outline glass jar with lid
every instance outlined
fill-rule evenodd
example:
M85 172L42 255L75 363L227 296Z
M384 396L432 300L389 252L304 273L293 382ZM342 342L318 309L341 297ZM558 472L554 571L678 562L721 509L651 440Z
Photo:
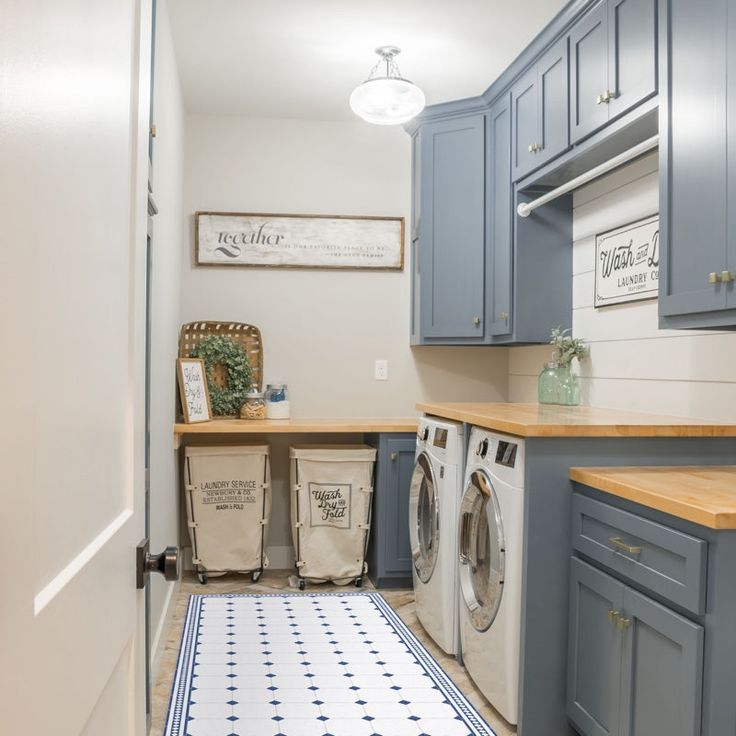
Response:
M266 416L270 419L288 419L290 416L290 407L288 389L287 383L274 382L267 385L265 394L266 408Z
M241 408L240 415L241 419L266 419L266 405L263 392L255 388L249 391L246 395L245 402Z

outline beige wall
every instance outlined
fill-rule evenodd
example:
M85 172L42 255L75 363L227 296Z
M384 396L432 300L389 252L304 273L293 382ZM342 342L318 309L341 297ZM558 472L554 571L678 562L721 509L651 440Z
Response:
M266 382L281 379L290 385L293 416L412 416L418 400L505 400L507 389L507 350L494 348L409 348L410 270L408 256L403 273L193 267L194 212L198 210L405 216L408 227L410 212L410 140L403 130L362 124L189 115L186 128L185 169L186 256L182 274L182 321L221 319L255 323L263 331ZM271 554L275 565L289 564L287 442L274 442L273 485L275 498L271 534ZM390 380L381 382L373 378L374 359L388 359Z
M154 218L151 323L151 475L150 534L152 551L157 553L168 545L177 544L179 539L179 510L181 493L179 484L177 458L172 446L171 426L175 420L176 392L175 361L178 349L181 265L183 258L184 221L182 203L184 124L184 112L168 17L167 3L159 0L157 7L154 108L157 136L154 142L153 193L159 212ZM162 576L152 575L150 579L151 591L151 614L154 652L162 631L173 585L165 582Z
M733 422L736 412L736 333L658 330L656 300L631 303L597 310L593 308L595 235L658 212L658 174L656 154L652 154L575 192L573 236L573 327L575 335L586 339L591 347L590 357L580 367L584 404ZM537 375L550 354L550 347L512 348L509 361L509 400L514 401L535 401L537 393Z
M471 400L503 400L506 395L507 351L493 348L409 348L410 274L408 259L403 273L231 268L193 268L193 213L199 210L404 216L409 223L410 185L410 140L403 130L364 124L201 116L187 118L185 192L187 222L186 257L182 281L182 321L201 319L228 319L253 323L263 331L266 381L277 378L290 384L293 415L310 416L411 416L418 399ZM389 381L379 382L373 378L374 359L389 360Z

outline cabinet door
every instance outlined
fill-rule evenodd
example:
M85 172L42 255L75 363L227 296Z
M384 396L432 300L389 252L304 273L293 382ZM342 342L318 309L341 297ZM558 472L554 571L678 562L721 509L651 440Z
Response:
M728 12L728 20L727 75L728 87L727 91L728 151L727 169L728 173L728 210L729 214L728 231L729 236L726 269L736 276L736 12ZM728 307L732 309L736 308L736 282L731 282L726 286Z
M382 574L391 577L402 577L410 580L412 575L412 562L409 537L409 493L414 464L416 440L412 437L404 439L389 439L387 443L388 471L385 477L387 480L386 487L381 489L383 512L381 522L383 527L375 532L381 536L380 542L383 562Z
M608 107L600 97L606 94L608 83L608 49L606 5L602 3L585 15L572 29L569 36L570 61L570 137L572 142L578 141L606 124L608 120Z
M516 181L528 173L538 165L538 156L536 147L541 146L539 123L538 84L537 70L535 66L522 77L511 90L513 134L512 139L512 155L513 177Z
M423 337L481 340L483 336L485 235L484 228L485 185L485 123L483 114L425 125L421 134L421 212L422 220L419 240L421 276L421 317Z
M609 119L625 112L657 92L657 65L656 0L608 0L608 51L609 55L607 91L612 92L613 98L608 102Z
M567 695L567 712L570 719L585 736L619 736L621 667L621 639L614 614L623 611L624 585L613 578L576 558L571 559L570 623Z
M625 624L629 622L623 630L623 675L621 701L621 736L696 736L700 735L704 629L626 586L624 593Z
M568 69L568 45L567 38L563 38L552 47L537 63L537 81L539 100L539 117L540 127L539 140L542 147L537 156L537 165L541 165L561 153L569 146L569 92Z
M725 309L727 285L709 282L709 273L719 274L726 266L726 244L730 235L727 225L727 180L728 174L726 120L726 68L727 0L705 0L695 3L690 0L670 0L661 3L663 15L659 28L670 30L660 36L666 72L660 76L661 89L660 120L660 275L659 312L661 316L693 314Z
M491 109L487 117L488 163L487 222L487 240L486 273L489 335L494 336L509 335L512 330L511 302L512 298L512 194L511 171L511 116L510 97L506 97Z
M419 300L421 292L421 273L419 251L421 220L421 152L420 148L421 130L412 137L412 193L411 216L412 220L411 235L411 256L412 278L411 303L411 333L412 345L420 340L421 327L419 318L421 313Z

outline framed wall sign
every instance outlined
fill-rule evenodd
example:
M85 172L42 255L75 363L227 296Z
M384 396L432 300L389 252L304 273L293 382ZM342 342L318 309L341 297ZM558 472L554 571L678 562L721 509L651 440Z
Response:
M657 214L596 236L595 255L595 293L594 304L596 308L633 301L656 298L658 290L658 252L659 220Z
M178 358L177 363L177 375L185 422L190 423L203 422L211 420L212 416L204 363L203 359L189 358Z
M365 217L239 213L197 212L195 218L195 263L201 266L232 266L396 270L403 270L404 236L404 217Z

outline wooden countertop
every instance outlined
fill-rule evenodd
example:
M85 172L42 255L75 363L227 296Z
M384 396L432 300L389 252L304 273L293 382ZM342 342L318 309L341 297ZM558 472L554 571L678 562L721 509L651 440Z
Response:
M736 466L691 466L671 467L576 467L570 469L570 479L605 492L712 529L736 529Z
M351 433L416 432L418 423L416 418L293 418L282 420L267 420L217 419L211 421L191 424L179 423L174 424L175 447L178 447L183 435L191 435L226 434L230 435L326 433Z
M416 408L425 413L523 437L736 437L736 424L724 424L701 420L582 406L571 407L550 405L507 403L419 403Z

